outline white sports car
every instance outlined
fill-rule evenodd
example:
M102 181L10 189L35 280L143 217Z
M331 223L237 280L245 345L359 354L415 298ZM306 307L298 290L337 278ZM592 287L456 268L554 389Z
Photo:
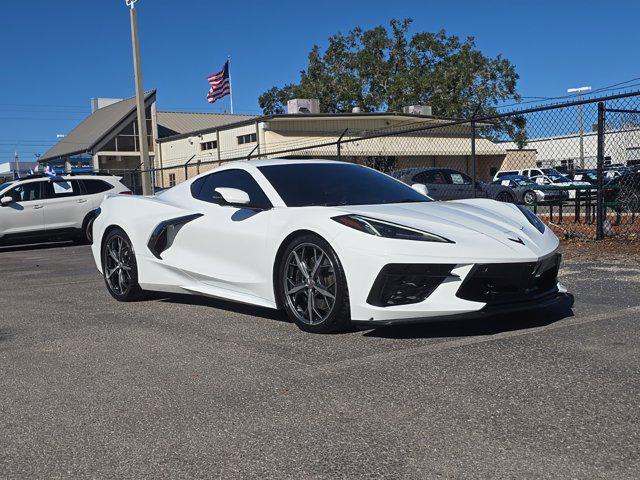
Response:
M114 195L106 198L94 223L93 256L111 295L122 302L134 299L144 290L195 294L281 309L303 330L314 332L338 331L357 321L380 325L463 315L478 315L543 306L562 299L557 277L560 259L558 238L529 210L512 204L483 199L436 202L420 192L420 185L411 187L376 170L350 163L316 160L259 160L223 165L152 197Z

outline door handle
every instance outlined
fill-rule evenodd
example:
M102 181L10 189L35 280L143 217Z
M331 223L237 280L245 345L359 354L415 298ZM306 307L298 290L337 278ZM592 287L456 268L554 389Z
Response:
M43 208L43 205L35 205L34 204L33 209L39 209Z
M83 203L87 202L87 199L80 199L76 201L78 202L76 203Z

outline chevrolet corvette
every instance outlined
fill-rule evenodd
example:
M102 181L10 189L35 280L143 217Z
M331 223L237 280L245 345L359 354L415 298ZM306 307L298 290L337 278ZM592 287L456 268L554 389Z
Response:
M110 294L119 301L132 301L146 291L202 295L286 311L289 318L305 331L323 333L343 330L353 323L376 325L486 315L546 306L561 300L564 290L556 279L560 262L558 238L531 211L522 206L486 199L432 201L421 184L411 186L373 169L350 163L321 160L258 160L225 164L153 196L106 196L94 221L92 253Z

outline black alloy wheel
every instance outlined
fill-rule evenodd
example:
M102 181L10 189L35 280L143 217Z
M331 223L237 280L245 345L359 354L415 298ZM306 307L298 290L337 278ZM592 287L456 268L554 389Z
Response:
M315 333L331 333L346 329L350 322L348 293L345 275L339 260L332 248L324 239L316 235L304 235L296 239L285 249L279 269L278 282L278 291L280 303L291 320L304 331Z
M104 240L101 254L102 258L103 276L109 293L116 299L120 301L131 301L139 298L141 293L141 289L138 283L138 279L137 266L134 249L129 238L123 230L118 228L110 231Z

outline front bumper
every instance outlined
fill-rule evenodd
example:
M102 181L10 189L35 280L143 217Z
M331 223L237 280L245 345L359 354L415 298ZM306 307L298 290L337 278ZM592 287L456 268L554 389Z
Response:
M358 250L350 249L336 252L343 263L348 286L352 321L377 324L402 323L432 319L449 318L485 311L492 311L499 307L487 305L500 303L500 299L490 299L480 302L477 297L461 298L458 293L466 280L479 264L536 263L556 255L557 240L550 250L541 256L525 255L526 248L522 246L523 254L517 257L507 255L503 252L500 258L487 258L437 255L433 252L422 255L399 251L395 247L393 254L387 250L386 254L368 252L362 248ZM372 291L375 292L376 281L385 267L390 264L413 264L446 264L453 267L448 274L423 300L410 303L399 303L385 306L380 302L372 301ZM545 300L542 296L557 294L558 290L555 284L546 283L545 289L530 290L532 295L505 298L500 308L506 310L510 308L516 309L529 308L529 303L534 305L539 301ZM424 247L433 250L443 246L437 245ZM451 254L458 250L452 245Z
M488 305L476 311L456 314L451 314L444 316L427 316L420 318L400 318L372 321L374 320L353 320L353 324L367 326L379 326L398 325L444 321L486 319L495 316L518 313L537 310L554 308L562 306L568 308L573 307L573 298L571 294L555 291L526 301L493 305Z

